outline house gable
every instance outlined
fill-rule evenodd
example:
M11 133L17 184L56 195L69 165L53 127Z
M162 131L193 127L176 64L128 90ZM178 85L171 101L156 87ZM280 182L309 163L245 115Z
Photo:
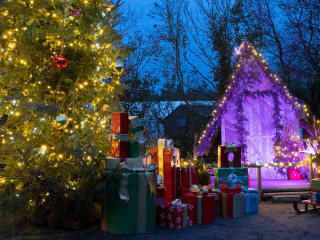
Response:
M307 108L282 85L280 79L273 71L269 69L265 61L257 51L247 43L243 43L236 51L237 58L234 70L229 80L229 84L224 94L219 101L217 107L212 113L212 118L203 132L198 142L197 153L201 157L211 147L211 139L217 135L221 125L229 124L230 130L237 134L237 141L245 150L247 146L246 135L248 135L247 126L248 118L260 117L264 115L273 117L266 120L271 120L274 128L274 140L279 139L281 130L285 121L283 120L288 114L293 113L296 119L306 118L309 114L307 112ZM265 104L265 107L260 107L259 113L254 116L254 112L249 116L246 115L245 108L257 103L257 99L260 104ZM233 121L225 117L229 114L234 114L235 118ZM270 106L273 112L271 113ZM258 130L263 132L263 129Z

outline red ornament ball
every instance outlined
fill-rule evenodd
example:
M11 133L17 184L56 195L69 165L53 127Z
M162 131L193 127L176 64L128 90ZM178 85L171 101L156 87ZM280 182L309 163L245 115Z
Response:
M80 14L80 10L78 9L74 9L70 11L70 15L71 14L75 16L79 15Z
M67 66L68 60L62 55L58 55L60 56L55 56L53 60L53 61L57 68L63 69L64 68Z

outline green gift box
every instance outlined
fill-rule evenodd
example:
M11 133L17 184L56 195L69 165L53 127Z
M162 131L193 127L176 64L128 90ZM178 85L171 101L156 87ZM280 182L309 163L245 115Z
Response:
M320 179L312 179L310 188L312 189L319 190L320 190Z
M140 234L150 232L156 228L156 198L155 194L156 188L156 171L152 170L151 172L139 172L123 173L120 183L119 190L119 194L103 202L102 206L101 229L116 234Z
M214 175L215 189L219 189L221 184L225 184L229 187L233 187L237 184L241 184L243 188L244 189L248 189L248 168L215 168L214 171Z
M141 156L145 156L146 155L146 151L147 145L146 141L142 140L140 141L129 141L128 152L128 157L131 158L136 158Z
M135 158L140 156L139 142L135 141L129 141L128 154L129 158Z

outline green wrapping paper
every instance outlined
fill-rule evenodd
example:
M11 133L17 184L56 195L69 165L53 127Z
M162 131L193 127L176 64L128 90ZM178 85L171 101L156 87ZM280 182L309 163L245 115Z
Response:
M248 189L248 169L246 168L215 168L214 171L214 175L215 189L219 189L221 184L225 184L229 187L233 187L237 184L241 184L243 188L244 189Z
M129 141L128 154L129 157L132 158L139 157L140 155L139 142L133 141Z
M144 156L146 155L147 144L145 140L143 139L142 139L138 141L129 141L128 146L128 154L129 158L134 158Z
M310 188L313 189L320 190L320 179L312 179Z
M120 193L115 196L114 197L103 202L102 207L102 230L117 234L137 234L150 232L156 228L156 196L152 192L151 185L156 183L156 171L154 170L151 172L137 172L123 173L119 189Z

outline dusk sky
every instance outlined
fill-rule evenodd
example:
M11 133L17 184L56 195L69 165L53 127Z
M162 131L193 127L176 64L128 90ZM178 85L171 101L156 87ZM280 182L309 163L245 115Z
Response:
M152 19L149 15L148 17L147 15L151 9L152 10L154 6L154 3L158 1L156 0L124 0L124 4L126 5L137 14L137 15L142 17L139 21L137 25L138 28L148 28L152 27Z

